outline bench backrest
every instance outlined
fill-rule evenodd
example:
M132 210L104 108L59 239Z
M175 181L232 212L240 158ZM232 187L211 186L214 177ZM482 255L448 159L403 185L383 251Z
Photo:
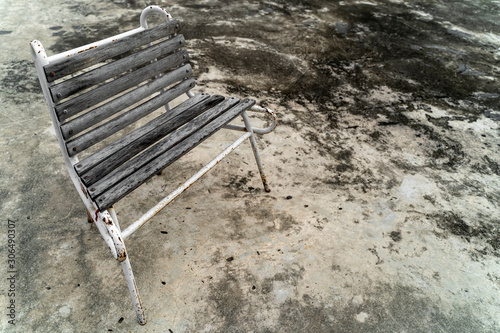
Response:
M75 54L51 61L43 67L45 78L48 84L49 94L54 106L52 110L60 123L61 133L69 158L101 141L163 106L177 97L189 91L196 84L192 78L192 69L188 62L188 52L181 49L185 43L184 37L178 33L180 28L178 20L171 20L165 23L101 45L82 50ZM120 117L113 117L124 110Z

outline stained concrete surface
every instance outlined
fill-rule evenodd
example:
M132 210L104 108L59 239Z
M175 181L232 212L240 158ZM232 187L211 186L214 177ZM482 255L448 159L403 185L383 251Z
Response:
M257 99L263 105L275 109L281 121L276 131L260 139L259 144L273 192L264 193L247 143L128 240L127 245L149 322L142 328L136 322L120 267L112 258L96 229L86 222L86 214L66 174L28 50L28 41L37 37L51 54L137 27L139 11L149 3L131 0L99 1L1 1L0 38L1 161L0 180L2 274L0 330L10 332L486 332L500 332L500 240L499 236L500 162L499 146L500 2L492 0L460 1L313 1L236 2L224 1L160 1L182 23L198 82L196 90ZM123 225L142 213L221 150L234 135L219 134L119 203L116 209ZM7 219L16 220L16 326L7 323Z

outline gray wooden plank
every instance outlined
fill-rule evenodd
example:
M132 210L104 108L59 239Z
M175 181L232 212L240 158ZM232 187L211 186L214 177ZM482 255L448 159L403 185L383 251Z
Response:
M117 94L135 86L142 82L147 80L161 73L178 66L189 59L186 51L182 50L139 69L118 78L101 86L55 106L55 110L58 117L61 122L76 114L101 102Z
M97 184L93 185L89 192L91 196L101 210L108 208L129 193L160 171L188 152L229 122L242 112L254 105L255 101L246 99L222 114L200 129L199 129L187 138L176 144L173 147L141 167L127 177L115 184L106 191L98 196L94 195L96 191L95 187ZM133 160L143 160L142 153L140 158Z
M61 125L61 129L63 136L66 140L76 135L107 118L136 103L158 91L179 81L186 77L190 77L192 73L191 65L187 64L162 76L112 100L84 114Z
M120 150L111 155L107 156L104 163L100 163L87 173L81 177L85 185L88 186L103 178L119 166L142 151L170 133L174 131L205 111L213 107L223 101L224 97L217 95L213 95L190 108L180 112L177 110L163 114L151 122L154 128L148 132L144 132L142 136L126 145L122 146Z
M108 44L83 51L75 55L55 61L44 66L44 70L49 83L60 78L121 54L140 46L171 35L180 30L180 23L176 20L172 20L150 29L147 29L138 33L124 38Z
M141 118L154 111L165 104L191 89L194 85L194 79L187 79L172 88L151 99L137 107L130 110L114 118L102 125L66 143L69 156L73 156L122 129Z
M113 62L109 63L90 71L69 79L57 84L53 85L50 89L53 101L57 103L61 100L75 93L101 83L109 79L127 71L149 62L164 55L169 54L185 44L184 38L181 34L175 37L151 46Z
M84 174L95 167L108 157L114 154L131 143L138 139L146 133L156 128L156 123L154 119L148 123L133 131L104 148L80 161L75 167L76 172L83 178ZM162 114L158 118L164 118L167 116L181 112L201 102L210 96L205 93L199 93L192 97L172 109L167 113Z

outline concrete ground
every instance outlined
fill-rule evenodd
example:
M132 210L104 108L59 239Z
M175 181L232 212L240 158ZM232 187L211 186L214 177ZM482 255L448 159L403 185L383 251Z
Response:
M457 1L348 1L158 1L182 21L198 83L196 90L257 99L262 104L278 111L280 126L258 142L273 192L264 192L247 142L133 236L126 243L149 321L145 327L138 326L120 266L110 255L96 228L87 222L85 211L66 172L29 53L29 41L37 37L51 54L137 27L140 10L150 3L141 0L71 1L0 0L2 15L0 19L0 183L1 227L0 332L481 332L500 332L500 155L499 151L500 89L500 2L495 0ZM116 205L121 223L126 225L216 155L235 135L220 133ZM9 296L8 221L15 226L15 296ZM8 323L9 300L16 300L15 326Z

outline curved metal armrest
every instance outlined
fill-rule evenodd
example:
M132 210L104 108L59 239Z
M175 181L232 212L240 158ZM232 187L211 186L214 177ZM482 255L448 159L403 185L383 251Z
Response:
M148 27L147 21L147 17L150 13L155 12L159 13L165 17L166 21L168 21L172 19L172 17L170 13L163 8L155 5L151 5L153 6L149 6L142 11L140 18L140 25L145 29L149 28Z
M276 128L278 120L277 117L276 113L272 110L268 108L265 108L258 106L255 105L246 111L251 111L255 112L264 113L270 116L272 122L270 126L265 128L258 128L254 127L252 128L254 133L259 134L266 134L271 132ZM228 124L222 128L241 131L246 131L246 127L237 125Z

